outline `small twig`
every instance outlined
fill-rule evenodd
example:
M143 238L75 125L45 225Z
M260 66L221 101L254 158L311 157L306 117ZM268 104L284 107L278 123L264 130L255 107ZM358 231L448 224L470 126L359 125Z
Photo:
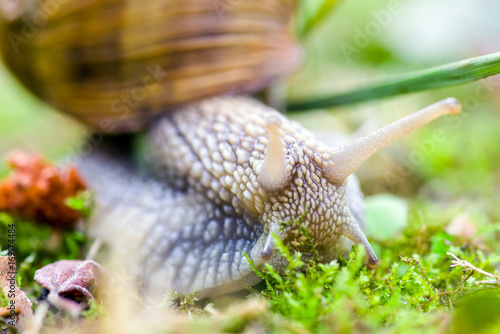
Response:
M430 298L425 302L421 306L426 305L428 304L438 297L443 297L441 296L456 294L460 293L461 292L457 290L445 292L441 292L435 295Z
M424 267L423 267L418 259L414 259L421 270L422 274L422 275L429 286L432 287L432 286L428 278L425 270Z
M495 285L496 284L500 284L500 282L497 280L484 280L482 281L476 281L475 283L476 285L483 284L491 284Z
M36 310L34 317L33 316L32 321L24 331L23 333L26 334L38 334L41 332L45 318L48 312L49 308L49 303L47 302L44 302L40 303Z
M452 263L451 267L455 267L459 266L468 269L470 269L483 275L492 278L492 280L486 280L475 282L475 284L495 284L500 285L500 276L492 274L476 267L467 261L459 258L452 253L447 251L447 255L449 255L453 257Z
M213 303L210 303L203 309L212 316L220 316L221 313L215 308Z
M101 239L97 238L93 243L90 248L87 254L86 260L93 260L93 259L99 250L103 243Z
M466 281L472 276L473 272L472 273L466 274L458 285L456 289L454 291L446 292L441 292L431 297L430 298L430 299L423 304L421 305L426 305L428 304L438 297L443 297L441 296L456 294L461 293L461 290ZM453 305L450 301L450 308L454 307L453 306Z

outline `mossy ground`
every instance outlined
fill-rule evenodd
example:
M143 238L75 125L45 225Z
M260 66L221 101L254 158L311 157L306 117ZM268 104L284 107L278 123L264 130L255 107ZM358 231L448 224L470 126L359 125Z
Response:
M410 212L403 227L397 224L385 227L386 233L370 239L380 258L380 264L375 270L366 267L363 249L354 247L348 259L341 258L328 264L320 264L313 260L304 263L299 253L289 249L276 237L277 249L289 262L286 272L281 274L268 267L263 272L255 270L263 279L263 283L231 298L197 301L195 294L184 296L173 293L166 294L164 303L149 306L142 298L129 296L126 300L144 307L143 313L127 320L133 329L144 320L140 331L128 331L147 333L159 332L176 333L185 331L240 332L317 333L341 332L378 333L456 333L475 332L496 333L500 328L500 290L497 285L478 283L486 278L479 273L459 267L451 268L452 259L449 252L492 274L500 264L495 235L500 231L500 223L480 226L476 233L467 237L449 235L443 230L444 224L423 224L418 213L423 216L429 208L425 204L410 202ZM0 235L6 235L6 226L14 221L16 225L18 266L20 286L34 301L42 289L33 282L34 270L60 259L76 259L83 258L85 237L83 233L74 231L63 233L58 240L54 240L52 228L30 222L16 220L5 214L0 214ZM104 305L94 301L81 319L71 319L66 315L51 310L45 320L45 332L73 331L82 332L91 329L105 331L104 324L120 317L112 303ZM159 325L146 322L151 313L169 321ZM302 227L297 230L303 235L302 241L308 246L307 229ZM399 199L392 197L386 206L396 208L399 204Z

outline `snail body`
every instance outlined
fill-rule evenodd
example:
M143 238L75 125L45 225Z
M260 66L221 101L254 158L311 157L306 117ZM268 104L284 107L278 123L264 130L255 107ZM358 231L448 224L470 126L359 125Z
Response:
M173 288L182 293L197 291L199 296L214 295L244 288L259 281L245 257L245 252L257 267L262 267L266 261L278 269L284 269L286 264L279 254L273 251L273 232L290 245L295 244L289 231L279 223L302 219L322 261L329 261L349 250L353 242L365 246L368 265L375 266L378 260L362 231L363 219L362 195L352 174L359 165L375 152L411 131L444 114L458 112L459 106L455 99L444 100L344 146L330 147L316 140L310 132L273 109L246 97L210 99L195 103L164 116L146 132L143 148L149 172L143 177L107 155L96 155L82 162L80 169L96 191L98 207L91 226L92 233L110 244L111 248L154 293Z

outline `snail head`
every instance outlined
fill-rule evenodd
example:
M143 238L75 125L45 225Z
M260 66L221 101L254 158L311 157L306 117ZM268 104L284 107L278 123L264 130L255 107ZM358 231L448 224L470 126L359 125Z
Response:
M267 147L262 161L256 168L259 184L266 190L270 207L264 214L264 220L268 222L271 231L283 235L281 221L302 219L309 230L310 236L319 253L328 259L342 251L341 247L346 245L346 238L357 244L363 244L369 266L375 266L378 260L360 227L361 222L357 222L351 208L354 204L349 199L348 189L349 176L353 174L359 166L374 154L398 139L445 114L457 114L460 110L460 105L456 99L449 98L432 105L343 146L332 148L310 139L306 140L299 135L292 135L276 116L268 118L265 126L267 130ZM263 259L272 259L273 238L268 237L262 252Z
M275 110L249 98L237 97L233 98L214 98L193 104L170 114L155 125L145 149L149 151L151 165L173 185L181 189L193 188L232 217L242 217L246 225L260 235L259 240L252 249L252 258L264 261L279 261L279 256L273 253L273 232L290 245L297 245L293 229L284 227L284 223L300 220L303 227L307 228L311 240L320 257L325 260L334 259L337 255L349 250L353 242L364 246L369 265L376 266L377 258L362 231L362 194L353 185L354 179L350 177L363 162L389 144L431 121L445 114L457 114L460 109L459 103L451 98L441 101L341 147L331 147L316 140L312 134L297 123L288 119Z

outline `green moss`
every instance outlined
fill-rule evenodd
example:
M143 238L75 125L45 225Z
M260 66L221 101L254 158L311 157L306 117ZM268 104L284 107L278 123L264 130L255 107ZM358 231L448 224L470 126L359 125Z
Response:
M41 287L34 283L33 279L36 271L46 265L64 259L82 259L85 251L84 246L86 239L85 234L81 231L75 230L63 231L55 231L50 226L36 223L32 221L13 217L5 213L0 213L0 247L1 255L5 255L8 243L6 238L9 224L15 224L15 246L17 273L16 279L19 287L25 291L30 299L35 300L41 291Z
M98 319L103 317L107 315L107 313L103 305L95 300L96 299L91 299L93 300L90 300L88 309L83 311L82 314L87 320L93 321L97 321Z
M500 264L500 256L496 253L497 243L494 234L499 231L500 223L490 223L484 215L471 215L478 229L472 237L465 238L448 234L444 228L456 215L463 214L464 207L457 207L447 211L439 210L439 204L408 200L408 215L400 219L393 219L395 226L380 225L383 215L367 211L372 225L395 229L391 234L374 234L370 240L380 259L380 266L372 271L366 267L363 247L354 247L349 257L324 264L319 263L307 228L301 219L281 225L291 239L282 240L274 235L276 250L289 261L286 270L282 274L267 264L264 270L253 269L263 280L263 284L252 289L249 295L264 298L268 311L253 312L250 318L247 311L238 313L229 308L221 311L215 318L203 309L203 301L197 302L195 293L187 295L170 294L165 298L169 307L158 307L160 311L176 311L189 316L183 326L202 330L215 327L219 332L243 332L257 326L270 332L287 333L367 332L374 333L434 333L439 331L478 328L482 331L492 333L500 328L500 321L492 315L497 309L500 293L496 285L476 284L485 278L478 273L460 267L450 268L453 258L446 254L450 252L487 272L494 273ZM25 291L34 300L41 289L32 281L36 269L63 258L82 258L84 235L77 231L68 231L62 235L60 247L51 250L47 242L53 232L50 228L27 221L19 221L3 213L0 217L0 236L9 223L16 222L19 277ZM93 302L84 314L86 321L98 324L98 320L109 316L101 304ZM387 205L388 215L400 209L398 205ZM290 240L299 241L289 248ZM421 217L431 217L426 222Z
M0 291L0 307L7 307L9 304L9 300L1 288Z
M265 288L259 293L269 301L271 311L288 319L299 327L311 332L403 332L408 333L425 331L436 332L444 317L460 304L462 298L486 289L485 285L474 285L475 281L480 275L468 270L457 268L450 269L451 257L445 253L451 251L458 256L485 270L494 270L493 265L500 263L500 258L495 255L487 256L480 250L457 246L458 240L440 229L429 229L424 237L421 254L417 254L419 239L415 237L421 229L416 226L410 226L401 236L391 241L390 247L379 243L381 265L373 271L366 267L362 247L355 247L347 260L341 258L328 264L319 264L313 261L304 262L300 253L289 249L279 238L275 237L276 249L289 261L284 273L278 273L268 264L262 271L253 266L254 271L265 281ZM497 323L495 319L491 318L490 322ZM301 270L305 266L305 271Z
M81 216L86 219L90 217L94 208L95 203L94 202L94 196L92 192L87 190L88 191L83 191L79 192L76 196L72 197L66 199L65 204L69 207L79 212L80 212Z
M197 313L198 309L195 306L195 302L199 300L196 296L196 292L192 292L187 294L181 294L174 290L173 291L169 291L165 294L163 302L158 306L162 310L173 310L186 313L191 312Z

